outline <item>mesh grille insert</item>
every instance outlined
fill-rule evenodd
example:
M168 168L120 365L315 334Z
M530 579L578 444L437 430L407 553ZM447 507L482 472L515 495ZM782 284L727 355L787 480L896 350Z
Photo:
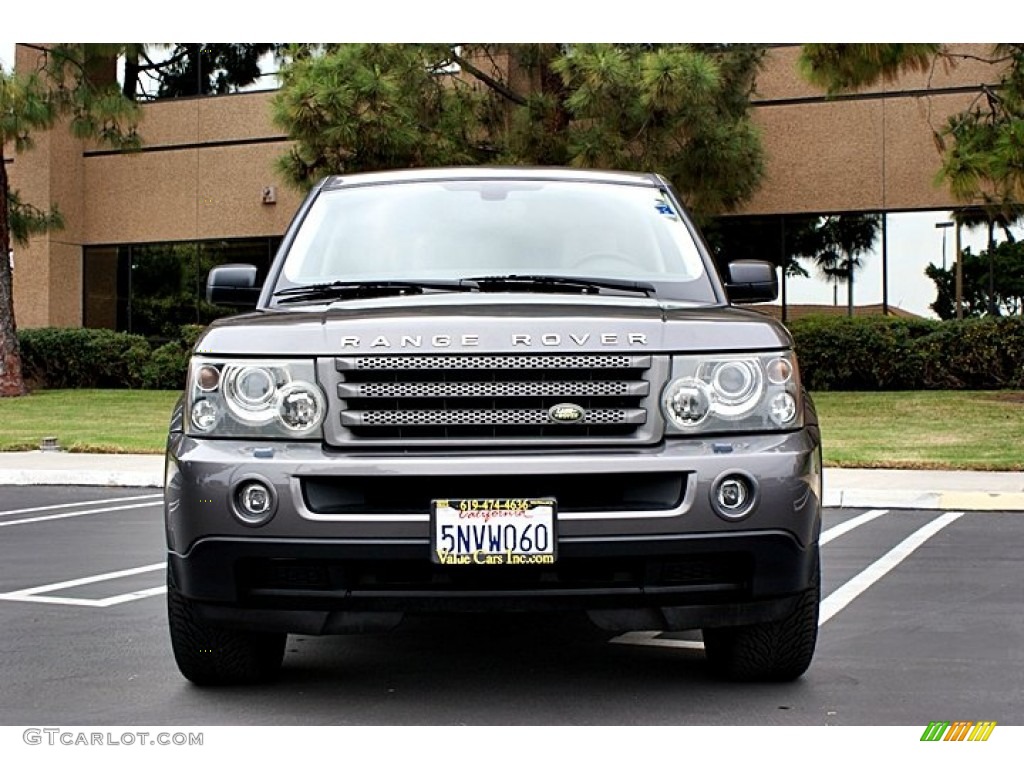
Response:
M471 398L488 397L493 398L516 397L569 397L645 395L649 390L648 382L607 380L531 381L472 381L462 382L440 381L380 382L339 385L339 395L342 399L357 398Z
M475 409L471 410L439 410L349 411L343 414L342 421L346 426L401 425L549 425L554 423L547 410L529 409ZM587 410L579 423L583 425L601 424L642 423L646 415L639 409L618 409L601 408Z
M405 440L441 444L450 439L517 441L530 437L581 440L598 436L628 441L648 420L651 355L605 354L530 354L420 354L338 357L335 361L341 427L352 440ZM556 418L557 414L579 412L577 418Z

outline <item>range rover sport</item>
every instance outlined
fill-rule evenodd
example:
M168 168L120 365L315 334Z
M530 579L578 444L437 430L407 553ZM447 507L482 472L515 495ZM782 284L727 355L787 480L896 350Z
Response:
M806 671L814 651L818 620L821 475L820 436L813 404L803 390L790 334L773 319L734 305L774 299L778 289L773 266L763 261L732 262L722 277L672 186L658 175L557 169L464 168L399 171L325 178L311 191L292 222L264 280L251 265L229 265L210 272L208 299L253 310L212 324L195 345L184 394L170 423L165 490L169 621L173 652L183 675L200 686L269 680L280 669L287 635L384 631L416 612L584 610L599 627L614 631L702 629L708 663L725 677L743 680L792 680Z

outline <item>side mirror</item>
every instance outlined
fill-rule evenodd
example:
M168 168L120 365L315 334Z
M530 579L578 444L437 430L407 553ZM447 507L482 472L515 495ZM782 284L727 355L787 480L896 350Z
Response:
M229 264L213 268L208 274L206 286L206 298L209 303L218 305L251 308L256 306L262 288L257 283L257 267L245 264Z
M728 263L728 279L725 285L730 302L738 304L766 302L773 301L778 295L778 282L774 265L769 262L752 260L739 260Z

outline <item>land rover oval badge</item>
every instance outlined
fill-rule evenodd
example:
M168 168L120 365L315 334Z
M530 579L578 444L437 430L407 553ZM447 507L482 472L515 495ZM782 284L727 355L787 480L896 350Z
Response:
M570 403L562 403L552 406L548 411L548 416L551 421L556 423L571 424L582 422L587 412L580 406Z

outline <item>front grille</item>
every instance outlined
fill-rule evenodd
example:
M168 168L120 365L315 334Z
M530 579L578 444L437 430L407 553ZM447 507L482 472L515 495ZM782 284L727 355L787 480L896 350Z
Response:
M343 357L335 358L336 391L339 407L339 440L440 442L456 439L475 441L515 441L544 438L555 444L598 438L620 441L648 438L651 433L650 407L652 359L651 355L599 354L525 354L519 355L411 354ZM576 418L554 418L553 407L569 405L568 413Z

